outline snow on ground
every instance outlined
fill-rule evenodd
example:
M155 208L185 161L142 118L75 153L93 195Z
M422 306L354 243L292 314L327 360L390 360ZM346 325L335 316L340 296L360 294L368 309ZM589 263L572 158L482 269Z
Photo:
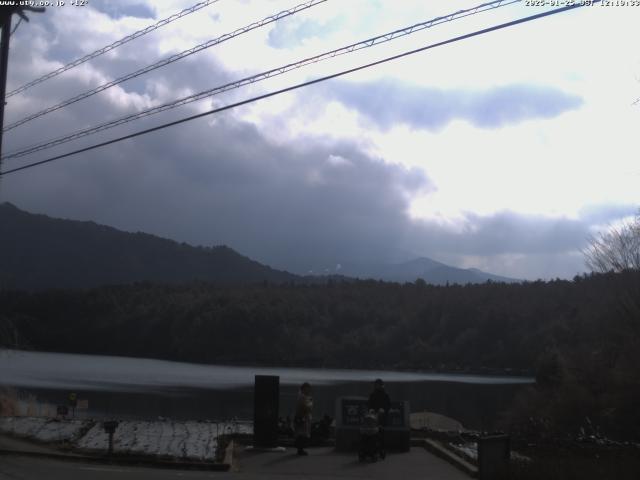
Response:
M477 449L477 444L473 443L469 443L461 445L458 445L454 443L449 443L450 447L459 453L469 458L477 461L478 452Z
M114 454L147 455L205 461L212 461L215 457L218 436L225 433L252 433L252 425L247 423L228 422L220 423L191 421L181 422L164 420L155 422L143 421L121 421L114 434ZM104 432L103 423L90 420L61 420L37 417L0 417L0 432L44 442L69 442L79 451L105 453L108 448L108 434Z
M412 429L422 429L426 428L430 430L457 432L465 430L463 426L459 421L437 413L424 411L425 412L414 412L410 413L410 425Z
M478 459L478 451L476 443L469 443L461 445L458 445L454 443L449 443L450 447L459 453L475 461L479 460ZM530 458L515 451L511 451L510 456L512 460L517 460L523 462L527 462L532 460Z
M121 421L114 434L114 443L113 447L116 454L134 454L149 455L196 460L214 460L218 436L224 433L252 433L249 424L199 422L195 421L177 422L167 420L154 422L142 421ZM108 436L104 431L102 424L98 423L85 434L77 443L77 447L81 450L86 450L104 452L108 447Z
M0 432L14 435L44 442L74 442L88 428L94 423L89 420L59 420L54 418L34 417L0 417Z

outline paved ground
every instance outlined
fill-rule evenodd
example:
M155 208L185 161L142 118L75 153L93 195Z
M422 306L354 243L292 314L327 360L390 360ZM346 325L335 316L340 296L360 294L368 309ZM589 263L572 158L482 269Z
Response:
M310 449L309 457L298 457L292 448L283 453L254 453L241 450L236 454L234 469L239 478L272 480L289 479L328 479L332 478L349 479L389 479L394 480L403 479L468 480L468 476L422 448L413 448L407 453L389 454L385 460L373 463L369 462L363 463L359 462L356 454L337 454L332 447Z
M24 451L28 452L45 453L60 453L60 451L52 447L50 447L44 444L40 444L26 440L4 435L0 435L0 450Z
M164 480L181 478L190 479L202 479L209 478L246 480L319 479L400 479L469 480L467 476L445 462L430 454L421 448L415 448L405 454L391 454L385 460L374 463L359 463L355 455L336 454L331 448L310 449L310 457L297 457L290 448L286 453L251 453L240 450L231 473L159 469L140 467L116 466L82 463L75 461L62 461L19 456L0 456L0 480L79 480L88 478L98 480Z
M108 465L14 455L0 455L0 480L29 480L33 479L64 480L77 480L89 478L99 480L157 479L192 478L222 478L244 480L263 479L267 480L294 479L359 479L363 478L396 480L400 479L469 480L468 476L420 447L412 448L410 452L389 454L384 461L360 463L356 454L343 454L335 452L332 447L311 448L309 457L298 457L292 447L285 452L250 452L238 444L234 452L234 464L231 472L190 471L155 468ZM0 449L16 450L41 453L60 453L53 448L14 438L0 435Z
M71 461L63 461L17 456L0 456L0 480L83 480L87 479L94 480L161 480L188 479L221 479L230 478L228 474L217 472L187 471L168 469L158 469L138 467L116 466L82 463Z

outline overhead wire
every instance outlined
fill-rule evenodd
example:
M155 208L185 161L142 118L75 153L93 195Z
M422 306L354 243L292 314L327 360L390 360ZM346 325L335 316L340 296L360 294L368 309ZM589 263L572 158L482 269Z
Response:
M33 120L75 103L108 89L119 84L150 72L157 69L224 42L236 37L284 18L326 2L328 0L309 0L296 6L282 11L258 21L200 44L130 73L112 80L92 89L70 98L57 104L25 117L6 126L3 131L6 132Z
M2 157L2 160L18 158L53 147L155 114L159 113L222 93L231 90L280 75L307 65L319 62L391 41L443 23L449 22L490 10L520 2L523 0L496 0L421 22L357 42L269 70L256 74L150 108L90 127L50 140L32 145L9 153Z
M7 93L6 98L13 96L45 81L55 77L71 69L108 52L144 35L156 30L177 20L219 1L220 0L206 0L184 9L141 30L137 31L118 40L91 53L90 53L29 82Z
M22 18L19 18L18 22L16 24L13 28L10 33L10 36L12 36L16 31L21 24L23 20ZM7 94L5 97L8 96Z
M513 26L529 22L585 6L581 3L576 3L496 25L488 27L432 44L391 56L372 62L294 85L237 102L150 128L136 132L45 159L8 170L0 173L0 177L35 167L85 152L130 139L197 119L275 96L326 81L412 55L435 48ZM601 0L593 0L594 5Z

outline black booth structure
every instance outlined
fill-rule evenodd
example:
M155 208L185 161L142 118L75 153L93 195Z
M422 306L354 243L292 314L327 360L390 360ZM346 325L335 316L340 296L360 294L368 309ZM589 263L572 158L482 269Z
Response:
M255 375L254 403L254 448L272 449L277 447L278 437L279 394L279 376Z

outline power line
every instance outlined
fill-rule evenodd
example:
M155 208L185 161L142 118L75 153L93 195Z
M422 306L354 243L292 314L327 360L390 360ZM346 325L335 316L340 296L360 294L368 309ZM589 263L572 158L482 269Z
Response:
M577 3L515 20L479 30L398 54L383 59L291 86L201 113L113 139L42 160L8 170L0 174L0 178L5 175L31 168L95 149L156 131L241 106L305 87L369 68L435 48L488 33L578 8L585 6ZM601 0L593 0L594 5Z
M197 11L219 1L220 0L205 0L194 5L157 22L141 30L137 31L93 52L88 54L65 65L40 77L33 80L6 94L7 98L24 91L36 85L97 57L146 34L156 30L181 18Z
M2 160L18 158L59 145L158 113L175 108L234 89L284 74L290 71L315 63L387 42L437 25L508 5L521 2L521 0L497 0L419 23L358 42L270 70L253 75L154 107L91 127L83 129L49 141L39 143L8 154Z
M253 30L274 22L282 18L293 15L299 12L313 7L327 1L328 0L309 0L292 8L282 11L229 33L223 35L171 56L133 72L103 84L93 89L75 96L60 103L25 117L3 128L5 132L13 129L30 121L94 95L123 82L137 77L214 46Z

